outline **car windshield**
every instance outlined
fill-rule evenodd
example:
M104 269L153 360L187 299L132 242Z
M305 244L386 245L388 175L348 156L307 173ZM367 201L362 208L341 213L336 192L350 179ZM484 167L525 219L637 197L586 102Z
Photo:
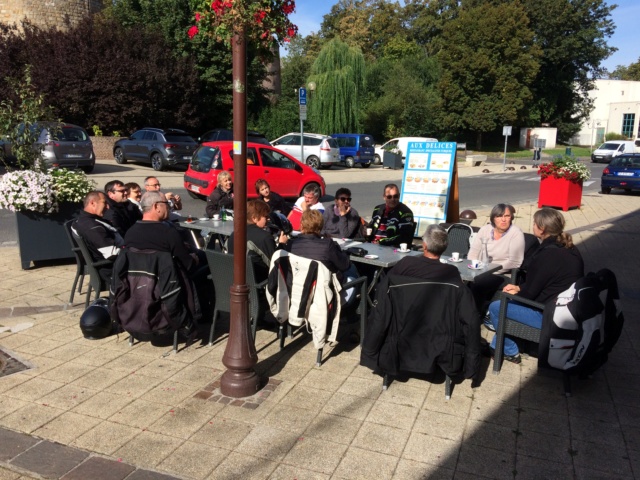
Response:
M620 144L614 143L606 143L597 148L600 150L616 150L619 148Z
M372 137L368 136L362 136L360 139L360 143L361 147L373 147L374 145L374 141Z
M625 168L640 168L640 157L629 157L621 156L613 159L610 164L610 167Z
M330 147L333 148L339 148L339 147L335 139L333 138L328 138L327 141Z
M195 141L191 136L187 134L173 133L167 133L165 136L167 142L195 142Z
M88 137L85 131L80 128L74 127L63 127L59 129L52 128L50 131L51 138L58 141L63 141L78 142L87 141Z
M212 169L222 169L222 163L220 157L220 150L216 147L203 146L198 149L193 156L191 162L191 169L195 171L204 173L208 172Z

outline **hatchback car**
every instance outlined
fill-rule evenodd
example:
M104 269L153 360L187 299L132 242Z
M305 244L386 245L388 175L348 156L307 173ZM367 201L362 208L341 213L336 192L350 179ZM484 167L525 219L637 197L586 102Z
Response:
M117 164L124 164L130 161L150 163L154 170L161 171L169 167L174 167L179 165L188 166L194 152L199 145L186 131L174 129L144 128L133 133L129 138L119 140L114 144L113 153Z
M198 137L198 143L212 142L226 140L233 140L233 134L232 130L226 129L213 129ZM249 143L250 142L259 143L269 145L271 144L269 142L264 135L256 131L249 130L247 133Z
M95 164L95 156L92 142L86 130L79 126L66 123L48 122L38 122L31 125L31 138L35 138L34 147L41 149L43 158L47 167L80 168L88 173L93 171ZM11 144L8 139L4 139L3 144L5 160L11 165L15 165L16 160L11 151ZM24 123L16 127L24 130Z
M626 190L624 191L640 190L640 154L623 154L611 160L611 163L603 170L601 180L601 190L603 194L607 194L611 193L612 188L618 188Z
M304 154L303 156L300 140L300 133L290 133L271 141L272 145L285 152L313 168L317 169L324 168L329 168L340 163L340 153L338 145L335 140L331 136L309 133L304 133Z
M339 147L341 160L347 168L353 168L356 164L360 164L363 168L367 168L374 162L374 141L372 135L362 134L334 134L330 135L335 139Z
M252 198L258 198L254 186L257 179L265 179L270 184L271 190L286 198L298 198L307 184L316 184L324 195L326 186L323 178L318 171L302 163L283 152L271 146L249 142L247 148L247 197ZM217 176L223 170L229 171L234 177L233 148L233 141L207 142L198 148L184 176L184 188L194 197L201 197L210 195L217 185Z

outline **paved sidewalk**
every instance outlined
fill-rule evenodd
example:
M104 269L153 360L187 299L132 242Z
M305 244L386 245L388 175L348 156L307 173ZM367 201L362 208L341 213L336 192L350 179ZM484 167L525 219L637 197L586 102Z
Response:
M25 365L25 370L0 377L0 478L130 479L169 478L202 479L271 478L397 479L558 478L640 479L640 366L639 287L640 195L585 195L581 209L566 212L567 224L586 261L588 271L608 267L618 275L627 323L621 338L608 363L588 381L573 380L573 396L565 399L559 374L537 371L535 358L525 358L520 366L506 363L498 377L491 373L492 364L485 360L486 373L479 387L473 389L469 380L456 385L451 400L444 400L444 377L395 381L386 392L381 392L381 378L358 365L359 347L344 340L332 351L327 347L322 367L314 367L315 352L307 336L297 337L280 353L273 332L258 331L258 374L271 380L269 394L237 407L212 394L212 384L224 370L221 360L227 340L224 333L213 346L193 345L173 356L167 348L141 344L130 347L124 335L96 341L84 340L78 327L84 296L77 296L75 305L66 306L76 265L48 266L21 271L17 247L0 248L0 347ZM536 205L518 205L516 223L529 233ZM489 212L485 210L473 224L484 225ZM10 359L12 371L23 368Z

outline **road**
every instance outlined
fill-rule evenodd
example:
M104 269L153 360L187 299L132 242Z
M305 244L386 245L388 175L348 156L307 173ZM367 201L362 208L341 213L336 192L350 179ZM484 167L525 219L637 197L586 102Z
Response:
M534 169L520 170L520 166L529 164L521 161L513 172L501 172L501 166L496 164L487 166L491 173L482 173L479 168L472 172L461 167L459 183L461 210L468 209L477 210L487 208L499 203L511 203L516 204L537 200L539 179ZM401 183L402 171L395 171L373 166L366 170L358 167L351 169L339 167L321 171L327 184L327 194L323 198L323 202L330 204L338 187L348 187L352 192L353 206L364 218L369 218L375 205L382 203L383 187L388 183ZM135 181L142 185L145 177L156 173L149 166L132 164L118 165L112 160L98 161L94 172L89 176L95 180L99 189L107 182L113 179L119 179L125 183ZM183 171L165 171L157 174L163 191L172 191L183 196L183 212L198 217L203 216L205 208L205 201L197 199L191 199L182 186ZM0 209L0 245L15 245L16 235L14 213ZM592 172L592 179L584 183L584 194L598 193L600 187L600 177L605 164L588 164Z

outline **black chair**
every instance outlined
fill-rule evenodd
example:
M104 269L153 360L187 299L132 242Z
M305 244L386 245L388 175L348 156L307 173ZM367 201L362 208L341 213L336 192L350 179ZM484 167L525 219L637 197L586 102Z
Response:
M466 258L467 255L470 249L470 244L471 238L474 232L471 226L460 223L456 223L449 226L447 230L448 236L448 246L443 255L450 256L452 252L459 252L461 258Z
M75 220L72 219L64 223L65 230L71 247L71 250L75 256L77 269L71 290L69 302L71 305L73 302L76 286L78 294L81 294L82 287L85 275L89 275L88 268L80 249L72 234L71 226ZM87 296L89 297L91 293L87 292Z
M205 252L210 270L211 277L215 291L215 303L212 324L210 330L209 341L209 345L212 346L215 330L215 326L219 312L225 312L230 313L230 288L233 283L234 270L233 265L234 255L225 253L218 251L206 249ZM267 279L257 284L254 273L253 264L250 257L247 255L246 266L246 279L249 290L249 311L252 333L254 340L256 336L257 322L260 317L265 313L261 311L260 293L258 292L266 287Z
M83 238L75 233L72 229L72 238L77 244L85 261L86 267L89 273L89 284L86 296L85 309L88 308L92 290L95 291L95 299L97 300L100 296L101 291L109 291L109 285L101 276L99 272L99 268L105 266L109 266L114 263L110 260L102 260L94 261Z

